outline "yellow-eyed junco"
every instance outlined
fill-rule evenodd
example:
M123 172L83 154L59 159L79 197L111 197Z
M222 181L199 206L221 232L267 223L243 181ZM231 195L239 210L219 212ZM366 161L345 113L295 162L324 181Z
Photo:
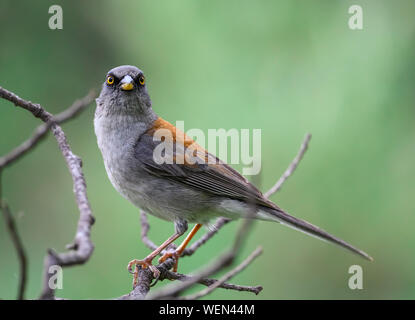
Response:
M177 260L193 236L203 224L208 224L213 218L221 216L232 219L250 216L253 205L255 209L254 218L278 222L313 236L339 245L371 261L372 257L344 241L309 223L288 214L271 201L265 198L259 190L235 170L209 153L173 125L159 117L153 110L142 71L136 67L127 65L117 67L109 71L97 102L94 124L99 148L101 150L108 176L116 190L136 206L157 217L175 223L175 233L143 260L132 260L128 266L130 272L133 265L151 268L156 277L159 272L152 264L152 260L166 247L186 232L189 223L197 223L173 255L167 253L161 258L161 262L172 255L176 260L175 272L177 268ZM161 142L174 144L174 148L171 157L173 163L161 163L154 152ZM197 161L192 161L185 155L192 155Z

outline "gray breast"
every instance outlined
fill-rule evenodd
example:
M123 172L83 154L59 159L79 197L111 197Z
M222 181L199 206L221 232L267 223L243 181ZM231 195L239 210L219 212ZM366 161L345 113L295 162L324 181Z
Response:
M140 182L133 177L137 174L137 164L133 152L133 148L136 140L146 129L145 125L137 121L131 122L129 117L120 115L109 118L105 116L95 117L94 124L97 141L100 150L102 154L107 173L110 180L116 189L125 196L125 188L132 183L136 184Z

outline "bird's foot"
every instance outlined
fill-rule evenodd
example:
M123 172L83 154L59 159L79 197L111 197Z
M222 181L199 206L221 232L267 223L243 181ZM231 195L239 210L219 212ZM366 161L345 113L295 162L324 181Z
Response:
M173 267L173 272L177 272L178 266L178 261L181 254L182 253L177 251L179 250L173 250L175 251L170 251L163 254L163 256L159 258L158 262L161 263L165 262L167 259L172 258L174 259L175 263Z
M130 273L134 275L133 278L133 288L134 286L135 288L138 283L138 279L139 267L143 269L149 268L153 273L153 277L157 280L158 279L160 275L160 271L158 270L156 266L152 265L152 258L151 260L147 258L143 260L139 260L135 259L129 262L127 268L127 269ZM134 266L134 271L133 269Z

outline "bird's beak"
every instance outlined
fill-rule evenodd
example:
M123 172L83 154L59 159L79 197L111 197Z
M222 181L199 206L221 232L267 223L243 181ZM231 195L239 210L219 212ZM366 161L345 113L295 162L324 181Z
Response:
M126 75L121 81L121 89L125 91L129 91L133 89L134 87L134 82L132 78L128 75Z

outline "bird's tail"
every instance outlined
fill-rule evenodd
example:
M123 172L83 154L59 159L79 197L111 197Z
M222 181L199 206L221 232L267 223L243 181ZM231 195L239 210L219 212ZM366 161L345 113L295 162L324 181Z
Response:
M282 210L265 208L266 209L259 211L258 218L266 220L271 220L279 222L292 228L317 238L323 240L336 244L342 247L347 249L352 252L361 256L370 261L373 261L373 258L363 251L338 238L315 226L305 221L292 216Z

